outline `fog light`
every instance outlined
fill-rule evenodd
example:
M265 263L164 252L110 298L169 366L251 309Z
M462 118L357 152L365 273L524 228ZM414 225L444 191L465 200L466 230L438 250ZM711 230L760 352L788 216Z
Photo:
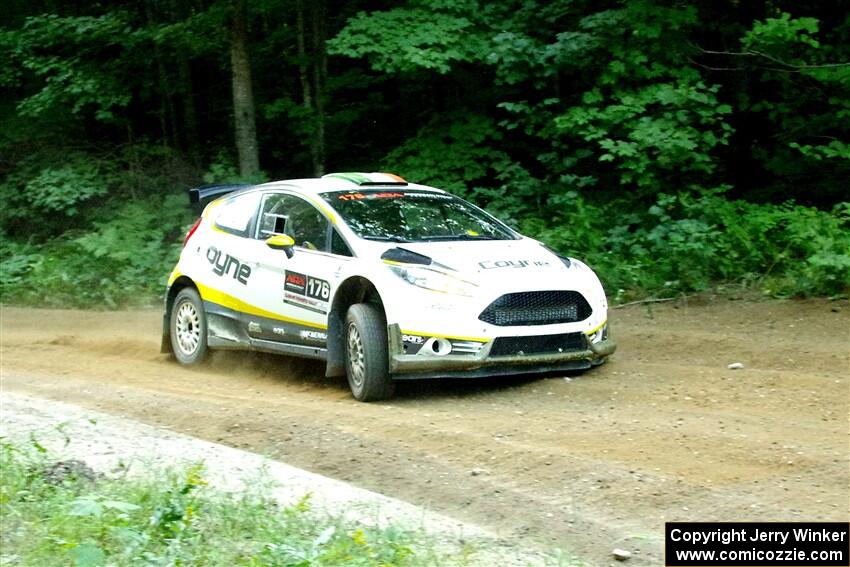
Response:
M452 345L451 342L443 338L430 338L423 346L419 352L423 354L431 354L439 356L443 356L451 353L452 349Z

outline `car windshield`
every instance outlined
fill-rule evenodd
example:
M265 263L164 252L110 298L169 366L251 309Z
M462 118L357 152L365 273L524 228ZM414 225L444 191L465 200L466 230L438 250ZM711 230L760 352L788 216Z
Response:
M322 197L338 211L352 230L361 238L380 241L403 242L472 240L513 240L517 238L504 224L459 198L447 194L421 191L383 189L324 193Z

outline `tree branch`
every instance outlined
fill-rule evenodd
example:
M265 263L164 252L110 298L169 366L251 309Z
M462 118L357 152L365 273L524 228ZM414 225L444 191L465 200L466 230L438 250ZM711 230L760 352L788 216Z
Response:
M770 61L785 68L784 71L798 72L802 70L813 69L850 67L850 62L817 64L800 64L790 63L774 56L760 51L752 50L748 50L740 52L724 51L720 51L705 49L700 47L700 52L709 55L716 55L736 57L743 57L762 58ZM783 69L772 68L771 70L779 71L783 71ZM734 70L732 69L718 68L715 70ZM705 65L694 62L698 65L703 66Z
M633 305L648 304L659 303L673 301L680 299L687 296L679 296L681 297L667 298L651 299L639 300L617 305L610 308L612 309L618 309Z

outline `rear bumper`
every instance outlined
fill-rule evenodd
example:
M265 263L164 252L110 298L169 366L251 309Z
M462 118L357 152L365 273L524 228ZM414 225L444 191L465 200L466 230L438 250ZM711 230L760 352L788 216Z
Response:
M442 355L420 354L404 354L401 331L398 325L390 325L389 330L389 370L394 379L407 379L441 377L475 377L585 369L601 362L616 351L617 345L613 339L608 339L595 343L587 342L586 348L567 352L513 355L507 356L489 356L493 341L485 344L477 354L450 354Z

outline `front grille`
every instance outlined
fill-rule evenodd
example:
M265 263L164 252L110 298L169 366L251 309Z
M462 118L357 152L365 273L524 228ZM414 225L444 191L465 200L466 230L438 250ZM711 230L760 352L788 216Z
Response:
M586 299L577 291L556 290L552 291L522 292L506 294L493 301L479 316L479 320L499 326L509 326L542 325L582 321L591 315L592 310Z
M585 350L587 346L586 339L582 332L564 334L516 337L500 337L495 339L489 356L502 356L540 354L567 352Z

